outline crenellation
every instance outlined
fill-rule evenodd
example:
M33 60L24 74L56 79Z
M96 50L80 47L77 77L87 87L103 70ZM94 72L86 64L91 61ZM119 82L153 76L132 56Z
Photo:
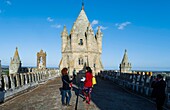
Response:
M15 82L15 86L16 88L19 87L19 79L17 74L15 74L14 77Z
M24 81L25 79L24 84L27 85L28 84L28 80L27 73L24 73Z
M21 74L20 75L21 86L25 85L24 84L24 76L25 75Z
M33 83L32 82L32 74L31 73L27 73L29 81L29 84Z
M143 72L143 71L131 74L127 73L123 73L111 71L101 71L98 75L106 80L108 80L112 81L117 84L125 88L126 89L131 90L140 95L148 97L149 96L150 98L153 88L151 88L151 84L153 80L155 77L155 75L153 76L152 72ZM166 93L167 99L166 103L169 107L170 105L170 97L169 99L170 93L170 78L167 73L166 75L164 75L166 83L167 81L167 86Z
M35 82L34 75L32 72L31 75L32 82Z
M32 88L32 87L37 85L42 82L47 81L49 81L47 80L55 77L59 77L59 70L55 69L49 69L47 70L43 70L39 71L39 70L36 72L18 73L13 74L5 75L0 76L1 80L0 86L3 91L4 89L3 93L5 94L3 100L0 96L0 102L8 99L9 98L13 97L19 93L19 92L24 90L27 89ZM47 73L48 70L48 75ZM1 95L1 91L0 93Z
M8 76L6 75L2 75L4 83L4 90L8 90L9 88L9 83Z

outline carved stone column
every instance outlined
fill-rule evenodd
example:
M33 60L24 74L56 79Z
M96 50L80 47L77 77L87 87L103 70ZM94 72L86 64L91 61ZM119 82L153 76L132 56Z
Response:
M31 77L29 72L28 75L29 85L31 82Z
M32 82L35 82L34 75L33 73L31 74L32 78Z

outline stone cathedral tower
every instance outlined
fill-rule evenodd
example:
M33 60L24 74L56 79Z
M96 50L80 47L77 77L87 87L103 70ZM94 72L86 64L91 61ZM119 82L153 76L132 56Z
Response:
M89 66L92 68L93 72L93 74L100 72L100 70L103 70L103 66L101 61L102 47L102 37L103 35L100 29L100 27L99 26L96 34L95 34L89 21L84 10L84 5L82 5L82 8L79 14L79 15L74 23L70 33L69 35L65 25L61 34L62 42L62 49L61 47L62 53L62 58L59 65L60 70L64 67L68 67L69 69L69 75L73 75L72 74L75 69L77 73L78 72L84 68L85 66Z

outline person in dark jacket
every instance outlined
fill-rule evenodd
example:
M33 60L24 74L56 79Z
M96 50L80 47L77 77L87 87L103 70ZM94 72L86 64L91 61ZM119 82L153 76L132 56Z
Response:
M70 83L72 82L69 78L68 73L68 69L67 68L63 68L61 72L62 74L62 80L63 84L62 91L62 100L61 98L62 102L62 105L72 106L70 104L71 95L72 97ZM66 98L66 103L65 101Z
M157 77L152 83L151 87L153 88L152 95L153 98L157 98L156 99L157 110L163 110L163 106L165 101L166 95L165 93L166 83L163 79L163 76L160 74L158 74Z

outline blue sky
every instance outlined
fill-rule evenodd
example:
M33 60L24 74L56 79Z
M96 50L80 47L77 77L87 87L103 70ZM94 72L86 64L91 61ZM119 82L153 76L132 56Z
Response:
M103 34L103 46L102 61L105 69L117 69L122 59L125 49L127 49L129 60L132 65L132 69L144 69L148 70L152 69L159 70L170 70L170 42L170 6L169 8L170 1L168 0L98 0L85 0L85 11L87 15L89 20L93 26L94 31L96 32L96 27L101 25ZM18 47L19 54L22 61L23 66L36 66L36 53L43 49L47 54L47 66L58 67L59 62L61 58L61 33L65 24L69 32L81 9L82 0L0 0L0 37L1 41L0 46L0 59L3 65L9 65L10 61L10 57L13 57L16 47Z

